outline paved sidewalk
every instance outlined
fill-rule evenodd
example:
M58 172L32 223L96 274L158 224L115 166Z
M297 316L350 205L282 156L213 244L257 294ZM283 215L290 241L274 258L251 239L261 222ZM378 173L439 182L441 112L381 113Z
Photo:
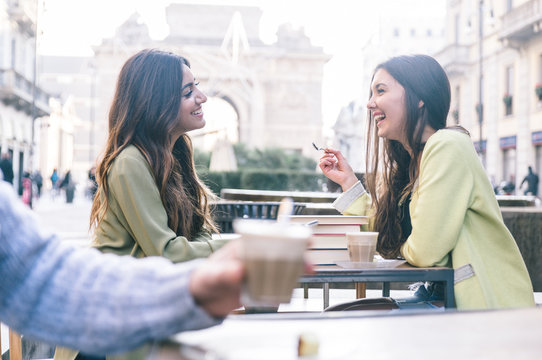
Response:
M45 192L39 200L34 202L34 210L41 228L45 231L54 233L58 235L60 239L72 242L78 245L84 245L88 244L90 237L88 231L90 214L92 202L82 194L76 193L73 202L68 204L63 193L55 198L52 197L49 192Z

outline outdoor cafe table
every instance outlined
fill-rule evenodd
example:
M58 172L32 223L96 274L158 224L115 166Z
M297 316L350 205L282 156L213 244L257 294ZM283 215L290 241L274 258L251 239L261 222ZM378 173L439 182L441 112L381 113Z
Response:
M229 315L221 325L204 330L181 333L171 338L169 342L157 344L155 352L148 358L154 360L207 359L238 360L296 359L299 335L308 332L318 339L319 347L318 356L310 359L326 360L331 359L495 359L540 359L542 352L542 308L533 307L524 309L474 311L458 311L454 310L421 312L403 310L385 314L370 311L353 311L314 313L249 315Z
M299 280L300 283L323 283L324 289L324 308L329 307L329 283L350 283L379 282L383 282L382 296L387 297L390 292L390 282L426 282L426 281L443 283L444 289L444 307L449 308L454 308L454 270L451 268L441 267L419 268L411 266L407 264L403 264L397 267L391 268L348 269L337 266L321 266L315 267L315 273L310 275L304 275Z

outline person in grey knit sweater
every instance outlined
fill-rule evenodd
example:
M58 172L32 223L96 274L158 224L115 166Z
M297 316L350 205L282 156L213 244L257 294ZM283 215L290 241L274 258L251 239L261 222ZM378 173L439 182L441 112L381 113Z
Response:
M10 186L0 182L0 321L22 334L41 341L72 347L91 354L113 353L128 350L146 341L164 338L181 331L203 328L218 324L232 310L240 306L239 297L244 270L237 256L238 251L236 243L229 244L207 259L175 264L161 257L151 257L143 259L105 254L91 248L75 248L60 242L54 235L43 234L38 228L32 212L18 200Z

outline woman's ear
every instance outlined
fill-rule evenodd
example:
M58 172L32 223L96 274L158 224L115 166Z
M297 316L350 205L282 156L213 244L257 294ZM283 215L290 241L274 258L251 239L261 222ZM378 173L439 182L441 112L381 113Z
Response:
M421 100L420 100L418 105L420 109L424 106L424 102Z

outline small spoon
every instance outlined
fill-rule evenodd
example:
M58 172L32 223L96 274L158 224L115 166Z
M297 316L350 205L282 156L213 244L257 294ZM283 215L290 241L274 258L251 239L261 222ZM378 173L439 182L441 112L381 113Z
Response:
M318 147L313 141L312 144L313 146L316 150L321 151L319 150L323 151L327 151L323 148L321 147Z

